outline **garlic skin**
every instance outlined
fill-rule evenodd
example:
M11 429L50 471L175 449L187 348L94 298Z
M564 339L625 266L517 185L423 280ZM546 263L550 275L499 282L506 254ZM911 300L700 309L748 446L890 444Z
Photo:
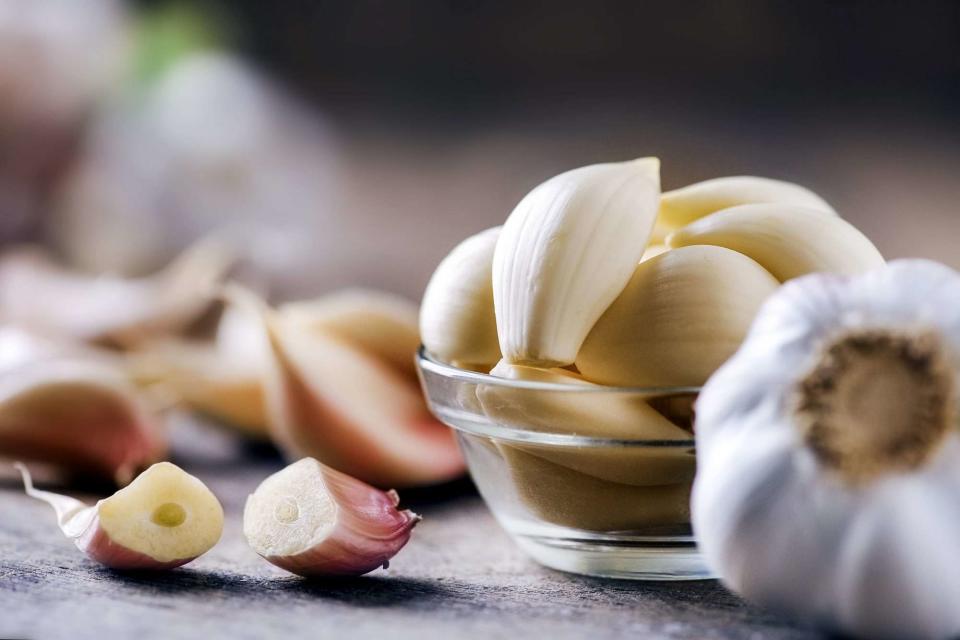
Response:
M501 351L507 362L547 367L571 364L591 327L625 287L642 256L654 226L660 192L659 159L645 158L627 162L591 165L565 172L542 183L521 200L505 222L494 252L492 275L496 320Z
M399 498L395 491L383 492L309 458L304 458L265 479L247 499L243 519L243 533L253 550L276 566L305 577L330 576L359 576L380 567L387 568L390 561L408 542L413 528L422 519L410 510L398 511Z
M70 472L110 479L121 485L130 481L136 471L161 458L166 453L166 437L159 420L144 403L124 376L112 366L94 360L59 358L40 358L29 363L12 367L0 372L0 455L50 464Z
M823 212L806 207L780 204L752 204L729 208L706 216L672 233L666 240L671 248L694 245L711 245L725 247L739 252L755 260L782 282L813 272L827 272L842 275L855 275L883 265L885 260L874 245L855 227L838 217L824 216Z
M807 188L789 182L754 176L733 176L710 179L664 193L660 202L658 224L670 228L681 227L717 211L744 204L772 203L810 208L829 216L835 216L836 212L824 199Z
M678 248L640 263L625 289L592 328L577 356L576 367L589 382L618 386L662 387L700 385L738 348L760 306L779 286L779 282L761 266L748 257L728 249L704 245Z
M223 510L215 496L197 479L169 462L161 462L150 467L125 488L91 507L69 496L34 489L29 471L23 464L15 463L22 475L27 495L48 503L55 510L60 528L67 537L73 540L78 548L96 562L116 570L165 570L184 565L212 548L221 536L223 524Z
M109 343L124 346L134 344L149 336L178 330L200 315L209 306L216 287L231 265L232 258L226 247L214 239L199 242L187 250L161 271L149 277L132 279L82 274L68 270L39 250L23 249L8 253L0 261L0 320L29 327L78 340Z
M494 227L467 238L454 248L439 264L431 277L423 296L419 320L420 335L427 350L441 361L449 363L457 362L462 367L488 370L501 359L494 308L492 269L494 252L502 227Z
M796 617L814 621L828 629L871 638L946 638L960 635L960 546L960 517L955 498L960 492L960 434L957 427L960 356L960 273L926 260L903 260L850 279L820 273L788 282L765 304L742 348L706 384L698 400L696 429L698 469L692 501L693 523L702 553L728 586L751 600Z

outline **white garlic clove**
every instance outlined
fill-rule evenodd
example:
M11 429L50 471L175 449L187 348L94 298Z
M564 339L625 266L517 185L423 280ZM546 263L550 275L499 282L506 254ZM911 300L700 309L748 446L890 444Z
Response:
M53 262L47 255L37 251L23 250L11 252L0 261L0 319L79 340L109 342L122 345L133 344L148 336L174 331L185 326L208 308L215 288L233 261L224 246L212 239L195 244L164 269L150 277L135 279L89 275L73 272Z
M394 491L383 492L309 458L304 458L265 479L247 499L243 519L243 533L253 550L276 566L305 577L362 575L380 567L387 568L390 560L404 547L420 517L409 510L398 511L399 498Z
M270 354L264 376L270 432L275 444L291 459L311 456L373 485L402 487L433 484L453 479L463 473L464 464L451 431L429 413L416 379L394 368L390 360L377 353L365 351L328 332L306 326L266 307L263 302L245 291L233 287L230 296L259 319L270 343Z
M23 476L27 495L51 504L57 514L58 524L65 535L74 540L77 547L92 559L110 568L121 570L165 570L186 564L212 548L220 538L223 526L223 511L217 499L202 482L167 461L152 466L137 477L131 484L93 506L88 506L72 497L35 489L25 465L17 464Z
M321 331L334 335L364 351L374 353L400 371L406 372L412 377L416 376L413 356L420 344L418 329L418 310L415 304L402 297L380 291L360 289L345 289L314 300L284 304L277 311L286 321L301 325L310 331Z
M659 159L646 158L627 162L592 165L563 173L539 185L518 204L504 225L494 253L492 273L495 310L501 353L508 362L546 367L571 364L589 330L626 285L643 254L654 225L659 198Z
M494 227L467 238L451 251L438 265L426 288L420 310L420 333L426 350L445 363L458 363L461 368L488 370L501 359L494 308L492 281L492 267L494 250L502 227Z
M779 283L771 274L750 258L728 249L710 246L692 246L673 250L639 264L627 287L593 327L578 355L576 365L585 379L599 384L655 387L700 385L738 348L763 301L777 289Z
M667 228L679 228L717 211L744 204L772 203L811 208L829 216L835 216L836 212L823 198L806 188L789 182L753 176L733 176L707 180L664 193L661 199L658 220L658 224Z
M883 265L884 259L870 240L849 223L838 217L827 217L820 211L804 207L779 204L753 204L740 206L716 212L674 232L667 239L669 246L674 248L693 245L712 245L725 247L737 251L754 259L782 282L808 273L825 272L847 275L855 275Z
M741 349L706 384L697 403L698 472L692 499L693 524L703 556L731 589L752 601L837 632L871 638L946 638L960 635L960 576L955 569L960 561L960 514L954 497L960 492L960 434L957 430L957 408L960 397L960 273L924 260L901 260L856 277L813 274L788 282L765 304Z
M51 464L60 469L80 474L107 478L126 485L137 470L161 458L166 449L166 439L158 420L144 404L126 378L115 369L100 362L59 358L42 360L10 369L0 375L0 455Z
M670 247L665 244L650 244L644 252L639 262L643 262L662 254L670 250Z

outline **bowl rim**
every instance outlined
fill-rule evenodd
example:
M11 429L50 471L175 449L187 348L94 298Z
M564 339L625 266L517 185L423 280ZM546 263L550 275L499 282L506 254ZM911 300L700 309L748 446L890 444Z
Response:
M702 391L702 386L679 386L645 387L613 386L592 383L588 385L570 384L508 379L464 369L442 362L432 355L423 344L419 346L416 355L416 362L422 370L462 382L523 389L584 394L616 394L639 395L655 397L698 394Z

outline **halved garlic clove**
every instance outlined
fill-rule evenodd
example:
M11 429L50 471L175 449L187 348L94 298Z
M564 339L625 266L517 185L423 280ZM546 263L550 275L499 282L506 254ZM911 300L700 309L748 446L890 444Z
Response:
M365 351L328 332L309 327L272 310L249 292L233 288L229 296L258 317L269 340L269 356L264 379L271 437L288 458L314 457L366 482L379 486L419 486L450 480L463 474L464 464L451 431L430 414L416 380L396 368L378 353Z
M92 559L110 568L124 570L157 570L170 569L188 563L214 546L221 536L223 525L223 510L217 499L201 481L167 461L152 466L141 474L128 486L91 506L68 496L34 489L27 467L18 463L28 495L51 505L56 512L59 526L66 536L74 540L77 547Z
M62 470L112 479L119 484L127 484L137 470L161 458L166 449L166 440L156 417L152 415L124 376L112 367L96 361L62 359L44 359L10 369L0 375L0 455L51 464Z
M645 158L628 162L591 165L560 174L536 187L515 208L504 225L494 253L492 276L496 318L501 351L507 362L545 367L571 364L591 327L626 286L647 245L656 217L659 198L659 159Z
M414 355L420 344L418 329L418 310L416 305L405 298L380 291L361 289L346 289L314 300L285 304L278 309L278 313L287 321L302 325L310 331L321 331L329 333L367 352L374 353L397 369L415 377Z
M384 492L309 458L304 458L267 478L246 501L243 522L244 535L254 551L276 566L302 576L351 576L362 575L380 567L387 568L390 560L408 542L412 530L421 518L409 510L398 511L399 498L395 491Z
M827 217L820 211L804 207L779 204L754 204L739 206L713 213L680 229L669 236L667 242L673 248L694 245L715 245L735 250L755 260L782 282L808 273L825 272L843 275L855 275L884 265L884 259L870 240L849 223L838 217Z
M762 302L778 288L779 282L757 262L732 250L711 246L692 246L675 249L639 264L626 288L595 325L580 350L576 364L584 378L595 383L622 386L699 386L738 348Z
M836 212L824 199L807 188L789 182L753 176L733 176L707 180L664 193L661 199L658 222L667 228L678 228L717 211L744 204L773 203L811 208L827 215L835 216Z
M42 252L31 250L12 251L0 261L0 319L80 340L108 342L125 346L139 341L148 336L180 329L200 315L209 306L215 285L221 280L233 260L224 246L212 239L195 244L163 270L150 277L135 279L81 274L67 270Z
M501 357L497 332L492 283L492 267L494 251L502 227L494 227L467 238L453 249L438 265L426 288L420 310L420 332L423 344L430 353L444 362L457 364L462 368L489 370Z

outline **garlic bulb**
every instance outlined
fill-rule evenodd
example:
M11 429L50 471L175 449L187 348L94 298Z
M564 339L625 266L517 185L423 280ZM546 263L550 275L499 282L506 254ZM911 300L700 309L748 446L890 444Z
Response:
M960 358L960 273L924 260L907 260L851 278L819 274L787 282L764 306L742 348L707 382L696 405L698 470L692 504L694 529L707 560L729 586L749 599L832 629L873 638L946 638L960 635L960 508L960 436L957 418Z
M729 208L706 216L671 234L666 241L671 248L693 245L713 245L729 248L751 257L781 281L816 272L827 272L842 275L855 275L882 265L885 261L870 240L849 223L836 216L824 216L821 211L801 206L778 204L752 204Z
M677 228L717 211L744 204L773 203L811 208L828 216L836 216L835 211L825 200L805 187L784 181L752 176L735 176L710 179L662 194L657 224L665 227Z
M329 576L362 575L380 567L387 568L390 560L408 542L412 530L421 518L410 510L398 511L399 497L395 491L384 492L326 466L311 458L304 458L267 478L246 501L243 518L243 531L248 542L257 553L273 564L300 576Z
M502 228L494 227L467 238L454 248L438 265L425 290L420 313L420 333L424 345L429 352L444 362L455 363L462 367L476 367L488 370L501 359L494 308L492 281L492 266L494 251Z
M545 367L571 364L591 327L627 284L647 245L655 220L659 195L659 159L645 158L628 162L601 164L574 169L551 178L534 189L517 205L504 225L494 252L492 275L496 320L501 351L507 362Z

